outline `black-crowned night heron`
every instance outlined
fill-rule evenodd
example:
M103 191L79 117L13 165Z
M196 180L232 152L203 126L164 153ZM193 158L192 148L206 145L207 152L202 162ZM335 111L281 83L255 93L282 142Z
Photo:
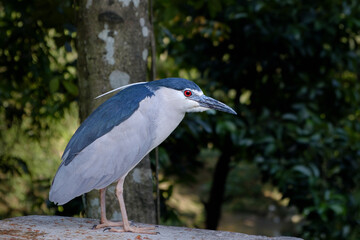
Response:
M187 112L200 112L211 109L219 110L227 113L236 114L234 110L222 103L212 98L205 96L202 91L194 82L179 78L169 78L155 81L131 84L111 91L122 90L97 108L80 126L70 140L62 156L62 161L54 178L49 195L50 201L63 205L76 197L95 189L100 189L101 218L100 223L96 228L122 226L121 230L113 228L109 231L147 233L155 233L148 228L142 228L130 226L127 216L123 195L123 185L126 176L148 153L166 139L182 120ZM105 208L105 195L106 187L117 180L116 192L122 216L122 222L112 222L107 220Z

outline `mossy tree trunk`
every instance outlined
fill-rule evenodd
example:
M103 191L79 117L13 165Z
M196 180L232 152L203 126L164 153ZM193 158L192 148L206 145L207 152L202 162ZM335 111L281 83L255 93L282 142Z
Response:
M82 121L98 106L107 99L105 97L95 100L93 99L102 93L129 83L141 81L146 81L146 76L148 49L150 38L148 14L148 2L141 0L117 0L96 1L90 0L78 0L78 6L77 27L78 71L80 94L80 117ZM147 156L126 178L124 195L129 219L147 223L155 223L155 208L152 193L152 177L149 158ZM121 216L118 202L115 195L115 186L113 183L108 189L106 197L108 219L120 220ZM99 192L95 190L85 195L85 210L87 217L100 218L99 197Z

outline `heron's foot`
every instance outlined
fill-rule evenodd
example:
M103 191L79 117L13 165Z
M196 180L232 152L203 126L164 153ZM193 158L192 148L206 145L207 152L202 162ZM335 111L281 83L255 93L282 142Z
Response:
M105 228L104 231L109 230L107 231L114 232L130 232L144 234L152 234L154 235L158 233L150 230L155 230L155 227L141 227L129 226L125 227L124 225L123 229L109 228Z
M124 225L123 222L119 221L121 222L114 222L106 220L106 221L103 222L99 224L93 226L92 229L108 228L111 227L122 227Z

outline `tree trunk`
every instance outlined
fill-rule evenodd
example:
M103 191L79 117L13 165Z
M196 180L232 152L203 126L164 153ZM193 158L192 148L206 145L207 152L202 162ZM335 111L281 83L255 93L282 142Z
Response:
M148 15L148 2L141 0L117 0L96 1L90 0L79 0L78 22L77 28L78 70L80 93L80 117L82 121L98 106L107 99L103 98L96 100L93 99L100 94L123 85L140 81L146 81L147 58L150 39ZM155 209L152 192L152 177L149 158L145 157L137 167L130 172L125 181L124 193L129 219L147 223L155 223ZM106 198L107 215L108 219L120 220L121 216L118 202L115 193L115 184L108 187ZM95 190L85 195L85 212L87 217L100 218L99 197L99 192Z
M230 152L231 145L230 141L227 141L229 145L224 146L228 146L227 150L222 152L217 162L213 176L213 180L210 192L209 201L205 203L206 219L206 228L216 230L218 226L219 221L221 217L221 210L224 197L225 193L227 176L228 176L230 169L230 165L232 153Z

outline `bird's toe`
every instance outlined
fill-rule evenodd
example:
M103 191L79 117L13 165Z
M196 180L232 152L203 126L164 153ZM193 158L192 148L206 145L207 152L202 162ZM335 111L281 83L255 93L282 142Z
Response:
M115 222L109 221L105 221L99 224L94 225L92 228L93 229L98 229L112 227L121 227L123 226L123 222Z
M151 230L155 230L155 227L142 227L128 226L122 229L111 228L107 229L108 231L113 232L129 232L143 234L149 234L154 235L159 234L159 232L155 232Z

